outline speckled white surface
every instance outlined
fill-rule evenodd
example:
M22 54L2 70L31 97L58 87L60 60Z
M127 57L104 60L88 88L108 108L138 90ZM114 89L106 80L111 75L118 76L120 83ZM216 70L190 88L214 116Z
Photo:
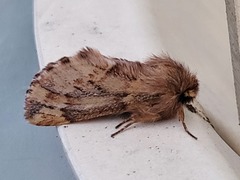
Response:
M158 1L136 0L129 1L125 0L120 1L102 0L74 0L70 2L65 0L51 1L43 0L35 0L35 24L36 42L41 66L58 59L63 56L69 56L74 54L81 48L85 46L95 47L107 55L142 61L153 53L158 54L166 50L173 56L181 59L199 74L202 86L200 96L200 100L206 109L210 109L214 121L219 119L218 111L222 110L222 106L216 103L213 97L217 96L210 87L213 74L209 74L207 66L196 58L204 56L192 52L202 51L200 44L196 49L191 46L191 38L186 40L187 47L182 45L177 47L173 44L181 45L175 33L179 31L174 28L179 27L180 33L186 27L180 24L186 22L181 19L172 23L170 18L177 20L178 18L176 11L188 12L185 16L187 22L195 22L193 27L200 26L196 23L206 19L192 19L187 4L199 7L192 11L200 14L192 17L201 17L201 10L210 13L205 27L209 27L208 32L222 25L220 21L215 25L211 25L211 18L216 18L214 12L222 8L221 2L215 0L210 3L200 2L194 4L187 1L179 3L174 1L169 2L165 0ZM184 132L182 126L176 119L150 124L139 124L114 138L110 138L110 134L115 131L114 127L120 122L119 118L98 119L60 127L58 128L64 147L76 173L80 179L88 180L125 179L201 179L236 180L240 178L240 158L231 150L211 127L194 114L186 113L186 122L191 132L200 139L196 141ZM224 102L228 104L226 111L219 114L226 117L236 118L236 107L234 110L234 93ZM204 42L204 28L199 30L201 37L185 32L185 37L191 36L196 44L200 41ZM226 91L233 93L231 76L225 78L230 81L230 87L223 86L223 90L218 89L221 96ZM211 59L217 50L211 51L219 42L213 45L211 40L209 47L211 45L205 56ZM226 71L232 72L228 60L221 67L226 67ZM225 124L214 122L219 130ZM170 23L168 27L164 19ZM211 7L217 7L213 12ZM191 50L179 51L187 48ZM234 132L239 132L235 127ZM191 61L191 55L195 59ZM166 45L164 49L162 42ZM232 128L231 123L228 128ZM236 133L235 138L239 137ZM171 41L167 41L169 37Z

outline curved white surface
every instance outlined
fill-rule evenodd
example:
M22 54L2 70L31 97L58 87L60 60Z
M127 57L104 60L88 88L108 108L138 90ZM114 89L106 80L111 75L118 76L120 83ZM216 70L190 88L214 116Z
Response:
M186 123L193 134L200 139L196 141L186 134L181 125L176 119L150 124L139 124L136 128L132 128L112 139L110 135L114 130L114 126L120 122L119 118L93 120L72 125L59 127L59 132L68 156L79 178L92 180L99 179L200 179L208 179L229 180L240 179L240 157L231 150L209 125L193 114L186 112ZM142 60L153 53L158 54L165 50L190 65L199 75L203 89L201 87L200 100L206 109L210 108L212 117L222 109L211 97L217 96L209 88L209 80L214 76L203 72L210 67L205 67L202 61L192 60L185 49L184 53L177 50L185 48L180 45L177 49L173 44L181 45L173 32L174 23L170 23L169 27L161 26L164 15L160 16L158 12L165 12L165 19L179 10L183 9L187 3L176 3L163 0L159 1L135 0L130 1L126 0L119 1L103 0L72 0L71 2L64 0L53 1L41 0L35 0L35 18L36 40L40 61L42 66L63 56L69 56L74 54L81 48L85 46L95 47L104 54L134 60ZM196 4L199 8L206 8L206 12L212 12L210 8L220 4L220 10L222 7L221 2L213 1L208 4L200 3L201 7ZM190 47L191 43L188 39L186 48L191 52L197 52L197 48ZM188 35L197 40L201 41L202 36L196 37L194 33ZM218 92L232 91L232 86L230 82L229 87ZM235 118L237 108L233 109L231 118ZM213 51L207 51L206 56L212 56ZM214 120L218 120L218 116L227 116L221 112ZM196 58L204 56L201 54L195 54ZM172 43L167 42L167 37L171 38ZM235 98L231 96L229 101L233 102ZM186 15L186 19L191 19L190 14ZM167 49L162 46L162 42L166 45ZM221 127L216 122L217 129ZM161 30L167 35L161 34ZM209 21L206 26L211 25ZM230 68L229 63L226 67ZM214 110L213 106L217 106Z

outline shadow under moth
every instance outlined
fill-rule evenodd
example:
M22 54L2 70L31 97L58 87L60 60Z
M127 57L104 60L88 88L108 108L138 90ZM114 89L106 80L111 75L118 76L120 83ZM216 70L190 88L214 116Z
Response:
M189 132L184 120L184 106L193 113L197 113L205 120L211 124L209 120L202 111L195 106L194 102L199 90L199 86L198 79L183 65L167 56L153 56L143 63L130 61L123 59L114 58L105 56L95 49L85 48L72 57L64 57L57 61L50 63L38 73L34 77L26 93L25 106L25 118L32 124L40 126L55 126L82 121L104 116L113 115L130 114L115 128L119 130L110 136L113 137L137 122L146 123L169 119L177 116L187 133L192 137L197 139L194 135Z

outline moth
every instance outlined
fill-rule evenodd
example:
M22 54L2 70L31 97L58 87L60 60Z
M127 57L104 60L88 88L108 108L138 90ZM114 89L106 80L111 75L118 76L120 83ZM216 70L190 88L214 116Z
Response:
M184 65L174 60L168 56L153 56L143 63L137 61L133 62L127 60L104 56L97 50L87 47L78 52L75 56L69 57L64 57L55 62L50 63L38 73L34 77L26 93L25 104L25 118L32 124L40 126L55 126L82 121L104 116L114 115L129 114L122 122L115 127L119 130L110 136L113 137L126 129L136 123L148 123L162 120L166 120L177 116L187 133L194 138L197 139L188 129L184 121L184 106L193 113L197 113L205 120L210 123L209 119L205 116L203 112L194 106L194 102L199 90L199 83L196 75L191 73Z

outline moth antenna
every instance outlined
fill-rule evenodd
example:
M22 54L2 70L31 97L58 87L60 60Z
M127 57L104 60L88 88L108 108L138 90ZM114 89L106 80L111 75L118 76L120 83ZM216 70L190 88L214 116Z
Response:
M204 112L197 107L196 107L197 105L200 106L199 102L195 100L194 104L193 102L191 102L186 104L187 109L193 113L195 113L199 115L203 120L207 122L211 125L213 129L215 129L213 125L210 121L208 117L204 114Z
M178 115L179 121L181 121L185 131L186 132L193 138L196 140L199 139L191 133L188 129L184 121L184 112L182 106L178 111Z
M111 135L112 139L113 138L118 134L125 130L126 129L130 126L134 124L135 123L137 123L135 121L131 121L131 122L127 124L122 128L116 132L112 134ZM129 119L128 121L130 121ZM120 124L121 124L121 123L120 122Z

